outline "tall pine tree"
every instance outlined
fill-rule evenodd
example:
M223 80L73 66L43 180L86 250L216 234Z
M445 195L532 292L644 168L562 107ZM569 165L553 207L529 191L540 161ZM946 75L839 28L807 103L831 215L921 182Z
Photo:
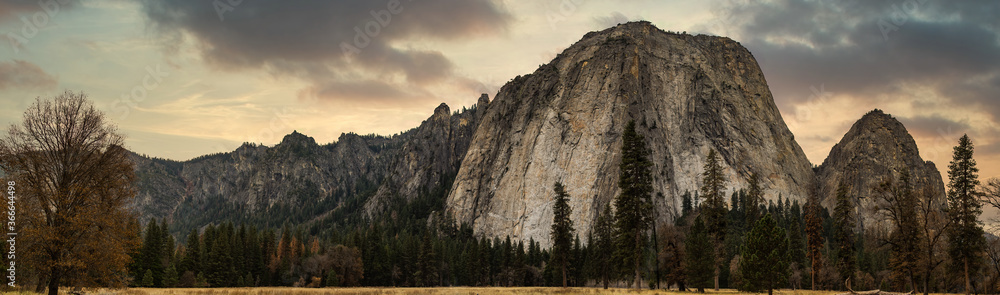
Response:
M761 216L760 213L760 208L764 203L762 188L760 185L759 177L757 173L753 173L750 178L748 191L746 195L744 207L746 223L747 227L752 227Z
M982 206L979 200L977 188L980 183L978 179L978 169L973 158L973 143L966 134L960 138L958 146L954 147L954 154L949 166L948 213L951 223L949 230L949 243L948 251L952 261L951 267L954 273L960 273L964 275L965 293L969 295L972 291L971 277L980 269L980 256L985 244L983 228L977 219L982 212Z
M599 274L598 278L603 285L604 289L607 289L610 281L610 270L612 267L611 259L612 259L611 253L613 252L614 226L613 222L614 218L610 209L611 206L605 206L603 212L599 215L595 229L596 241L592 246L597 248L596 254L594 258L596 267Z
M690 284L700 292L704 293L705 288L712 286L713 282L715 263L716 259L714 250L704 222L701 216L697 216L687 236L686 245L686 263L687 279Z
M773 289L778 288L788 279L788 259L787 252L789 241L783 228L779 227L770 214L766 214L756 222L748 233L744 243L741 247L741 257L739 268L743 276L741 291L758 292L767 289L769 295L773 293Z
M823 230L823 222L821 214L821 208L817 195L811 194L807 202L805 209L805 224L807 243L807 255L810 262L810 282L811 290L816 290L816 275L822 267L822 250L824 242Z
M645 257L644 252L647 247L648 238L646 234L652 220L652 210L651 199L652 187L651 164L648 159L648 152L644 138L635 131L635 121L630 121L623 132L622 157L620 168L619 188L622 192L615 198L617 241L616 246L619 259L627 269L634 273L634 288L639 288L642 268L641 264Z
M724 255L724 239L726 234L727 220L727 210L723 192L725 179L719 160L719 157L713 148L708 154L704 168L703 177L703 184L701 190L701 195L704 200L702 203L702 213L705 217L706 227L709 234L712 239L713 247L715 251L715 257L720 260L715 262L713 270L714 274L714 287L718 292L719 286L719 278L722 264L721 259Z
M836 196L836 205L834 211L834 236L837 252L837 257L836 268L840 276L840 281L845 283L852 278L857 267L854 233L854 217L851 212L855 207L853 200L847 193L848 189L844 183L841 183L838 188Z
M569 196L560 182L556 182L554 186L555 196L555 201L553 207L553 221L550 234L553 242L552 253L552 262L561 270L562 276L562 286L567 288L567 275L570 259L570 251L572 247L574 232L573 223L571 219L572 210L568 203Z

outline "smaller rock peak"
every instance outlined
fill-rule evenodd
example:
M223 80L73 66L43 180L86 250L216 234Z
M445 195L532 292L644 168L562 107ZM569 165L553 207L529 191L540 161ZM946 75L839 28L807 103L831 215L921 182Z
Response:
M301 133L298 133L297 130L293 130L293 132L283 137L282 141L278 144L302 143L306 143L312 145L316 145L315 140L312 138Z
M895 124L900 124L895 118L879 109L875 109L865 114L858 122L863 125L885 125L886 123L890 123L895 122Z
M435 108L433 117L446 116L450 116L450 108L446 103L442 103L437 107Z
M477 108L482 109L486 108L488 106L489 102L489 98L487 94L485 93L483 93L479 98L477 104Z

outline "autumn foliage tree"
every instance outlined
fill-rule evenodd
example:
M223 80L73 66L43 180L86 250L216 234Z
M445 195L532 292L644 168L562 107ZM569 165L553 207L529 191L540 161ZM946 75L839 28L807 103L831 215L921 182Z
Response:
M9 126L8 135L0 139L0 168L16 183L19 195L18 216L20 231L18 237L18 249L27 263L41 270L48 287L48 294L58 294L58 286L69 284L80 286L124 286L128 280L125 269L130 259L128 255L139 243L135 216L124 207L135 197L133 165L124 146L124 137L87 99L86 94L67 91L51 99L38 99L26 110L22 123Z

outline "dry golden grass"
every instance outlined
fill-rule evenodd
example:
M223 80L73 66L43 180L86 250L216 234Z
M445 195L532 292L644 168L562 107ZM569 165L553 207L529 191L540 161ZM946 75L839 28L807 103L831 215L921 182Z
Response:
M431 288L302 288L280 287L260 287L256 288L145 288L84 290L84 294L149 295L194 294L213 295L234 295L239 294L254 295L277 294L305 295L312 294L353 294L364 295L387 294L397 295L420 294L463 294L489 295L498 294L651 294L684 294L691 295L703 293L656 290L642 290L615 288L604 289L598 288L569 288L547 287L453 287ZM839 292L833 291L808 291L776 290L774 294L787 295L832 295ZM706 290L706 294L719 294L723 295L748 294L726 289L717 292ZM13 294L36 295L37 293L28 292L12 293L5 292L1 294ZM60 294L69 294L68 290L61 290Z
M136 288L122 289L85 289L83 294L136 295L162 295L185 294L220 295L243 295L287 294L294 295L327 294L350 294L367 295L386 294L397 295L420 294L462 294L490 295L499 294L651 294L661 294L665 295L680 294L690 295L713 294L724 295L747 294L730 289L724 289L717 292L708 290L704 293L657 290L640 290L616 288L605 289L597 288L522 287L453 287L431 288L302 288L280 287L259 287L255 288ZM775 290L775 295L833 295L843 292L837 291L781 290ZM38 295L37 292L0 292L0 294ZM61 289L59 294L70 294L68 289Z

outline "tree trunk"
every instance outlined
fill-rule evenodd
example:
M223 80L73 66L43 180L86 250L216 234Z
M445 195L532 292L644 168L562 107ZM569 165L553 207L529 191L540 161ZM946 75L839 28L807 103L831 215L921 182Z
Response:
M658 240L656 230L656 219L655 217L652 223L653 230L654 250L654 263L655 283L656 289L659 289L660 277L659 261L658 252L659 251L658 244ZM654 208L654 212L656 212L655 210Z
M964 264L965 284L965 294L967 295L971 294L971 285L969 271L969 264L968 259L967 257L963 259Z
M35 290L36 293L43 293L45 292L46 284L48 280L46 279L48 278L43 275L42 275L35 284L36 285Z
M639 289L640 287L640 278L641 278L639 269L638 264L639 264L637 259L636 261L635 274L634 284L633 284L635 289Z
M634 257L634 270L635 274L634 283L634 288L639 290L640 286L640 278L641 278L639 269L640 265L641 257ZM641 231L635 230L635 245L640 245L641 237Z
M714 289L717 293L720 290L719 279L720 270L718 265L715 266L714 279Z
M603 280L603 283L604 289L608 289L609 285L609 281L606 273L602 276Z
M810 265L811 285L811 290L814 291L816 290L815 282L816 268L816 259L814 256L811 260L812 264Z
M59 271L56 265L50 268L50 275L48 287L48 295L58 295L58 287L60 275Z
M562 284L564 288L567 287L567 269L565 261L562 265L561 270L562 268Z
M773 289L769 288L768 291L768 295L773 295Z

